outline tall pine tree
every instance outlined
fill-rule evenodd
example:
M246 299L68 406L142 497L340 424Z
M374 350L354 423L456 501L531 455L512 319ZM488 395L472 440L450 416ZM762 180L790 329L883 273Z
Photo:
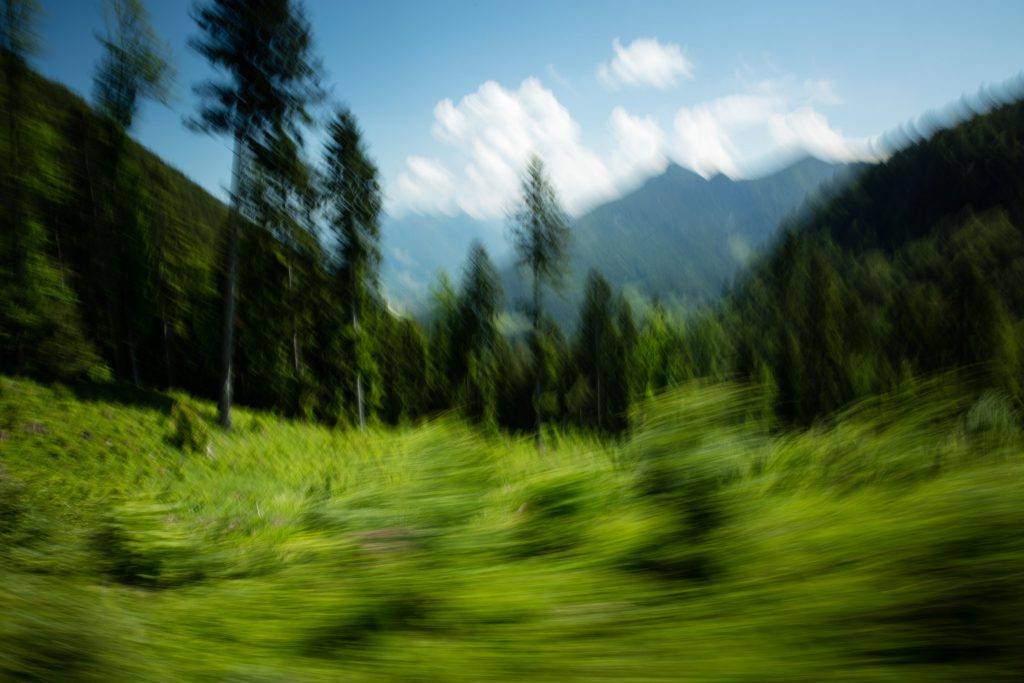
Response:
M242 186L248 172L248 164L258 161L258 149L296 150L296 146L272 144L272 139L287 136L301 141L300 127L311 122L308 108L323 96L319 88L319 66L312 56L312 35L302 7L291 0L211 0L196 8L193 15L202 35L189 43L217 70L224 73L226 80L212 80L196 86L195 90L201 99L197 118L192 123L196 128L210 133L231 135L234 143L231 206L225 255L225 280L219 410L220 423L227 429L231 426L231 407L233 390L234 332L238 271L238 239L243 215L252 218L251 208L244 205Z
M337 288L349 322L349 352L355 374L355 394L358 424L364 430L367 417L367 377L376 374L371 341L365 333L362 316L378 298L378 283L380 227L379 223L382 201L377 168L366 152L356 119L350 111L340 108L328 126L328 139L324 155L325 167L323 189L329 223L337 243Z
M462 387L462 401L470 417L491 428L496 427L497 348L499 339L497 319L502 297L502 290L497 271L482 244L475 241L470 247L459 297L456 332L453 341L456 353L455 379Z
M94 82L94 97L97 108L106 118L106 151L104 164L113 202L113 213L98 228L97 251L101 261L94 270L103 280L113 342L111 352L117 357L122 333L129 358L131 377L136 386L142 384L138 345L147 319L155 306L147 294L151 270L160 273L147 259L148 247L145 243L148 232L142 224L145 200L138 169L129 164L126 153L128 136L141 100L150 98L166 103L173 74L169 62L169 49L160 42L149 24L147 13L139 0L108 0L107 6L110 24L106 38L99 38L104 50L97 67Z
M533 401L537 447L543 448L542 421L543 378L546 373L545 354L550 345L546 343L542 299L543 287L560 284L567 263L570 235L567 218L559 203L556 193L548 177L542 160L534 154L529 161L521 187L520 203L511 218L510 237L518 258L519 266L530 271L532 296L529 308L533 335L532 339L535 367Z

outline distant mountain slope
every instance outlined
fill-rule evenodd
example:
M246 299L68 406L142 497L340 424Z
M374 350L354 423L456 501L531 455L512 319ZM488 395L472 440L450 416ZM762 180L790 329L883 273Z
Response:
M624 287L639 296L681 306L693 306L715 299L741 266L774 235L781 222L801 207L807 197L825 184L847 177L859 167L825 162L808 156L766 177L735 181L721 174L708 180L675 164L625 197L600 206L573 221L570 271L562 293L549 296L549 312L568 329L574 324L577 304L587 272L594 266L616 287ZM429 287L443 268L457 283L470 241L480 239L497 263L506 263L503 273L507 308L514 309L528 287L513 265L504 220L479 221L463 214L454 217L413 215L385 220L383 227L383 260L382 279L391 303L407 309L421 309L428 304Z
M669 305L691 307L708 302L719 296L736 272L774 235L783 220L797 212L809 195L828 183L841 182L859 167L825 162L809 156L765 177L735 181L721 174L708 179L675 165L624 197L598 207L574 221L571 272L562 296L550 296L550 313L567 329L574 327L577 304L586 274L592 267L600 270L613 286L626 289L646 299L658 299ZM512 267L505 272L506 288L511 300L524 297L526 289L521 279Z
M626 197L599 207L577 220L573 227L575 242L573 269L582 274L596 266L615 286L633 285L650 297L677 297L687 301L703 301L716 296L738 267L744 264L754 250L764 245L784 218L798 208L809 193L834 176L841 167L808 157L771 175L759 179L734 181L721 174L708 179L675 165Z
M483 244L493 259L502 262L507 259L509 249L505 236L504 221L479 221L465 214L450 217L411 214L398 218L387 216L383 219L381 233L382 267L381 278L389 302L396 308L412 311L420 310L428 306L430 288L442 270L455 282L459 280L469 244L475 239Z

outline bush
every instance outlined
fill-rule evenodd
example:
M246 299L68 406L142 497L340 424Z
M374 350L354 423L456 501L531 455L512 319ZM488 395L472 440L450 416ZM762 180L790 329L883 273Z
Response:
M202 556L177 518L176 506L145 500L133 500L118 505L104 516L92 540L94 548L99 554L104 573L115 580L124 584L154 587L164 587L181 585L201 578L204 572L201 566Z
M189 402L183 399L179 399L174 402L170 412L171 432L168 439L178 448L185 451L198 452L205 452L209 444L209 428L197 411Z
M594 498L599 488L595 483L592 473L571 470L549 472L536 476L527 482L521 492L522 503L517 513L519 518L517 526L517 553L528 556L568 550L578 542L589 519L588 513L597 505Z

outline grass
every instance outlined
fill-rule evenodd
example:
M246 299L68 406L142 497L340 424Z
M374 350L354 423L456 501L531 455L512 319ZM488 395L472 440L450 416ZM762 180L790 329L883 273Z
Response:
M1024 464L1019 415L997 394L976 395L947 376L853 407L830 424L799 433L780 430L759 414L760 398L743 386L693 384L642 405L630 440L613 446L582 437L552 435L546 452L536 453L532 440L482 435L449 418L406 430L339 432L240 410L230 435L212 427L213 407L181 396L150 396L138 401L0 377L0 680L229 681L528 680L549 681L908 681L1019 680L1024 672Z

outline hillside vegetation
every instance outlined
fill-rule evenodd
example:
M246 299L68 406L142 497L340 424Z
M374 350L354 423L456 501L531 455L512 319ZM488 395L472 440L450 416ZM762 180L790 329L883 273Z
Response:
M906 147L884 163L869 168L845 188L789 224L773 250L744 274L723 308L722 318L735 349L733 368L778 389L780 415L806 423L838 409L857 398L889 390L910 375L954 367L982 367L991 383L1020 401L1024 398L1024 213L1024 103L1018 99Z
M212 428L213 406L184 397L0 379L0 679L77 681L313 680L844 680L1019 681L1024 633L1024 453L1018 415L1005 399L944 375L849 409L830 427L803 432L775 431L763 417L763 395L735 384L692 384L641 406L634 436L618 445L551 434L548 451L538 454L531 441L486 438L456 421L444 420L406 431L340 432L243 411L230 435Z
M427 325L395 312L381 291L383 187L355 114L330 99L303 2L207 0L191 8L199 35L188 41L212 70L195 88L192 128L223 137L235 150L230 211L129 139L140 101L162 99L171 69L140 1L115 2L96 75L95 109L31 71L37 3L19 0L0 12L0 570L0 680L135 681L535 680L540 681L1018 681L1024 678L1024 103L1020 78L955 125L913 138L880 165L843 170L809 159L759 181L704 180L678 168L570 225L543 159L530 156L510 218L509 243L523 269L505 279L482 242L471 244L458 280L438 279ZM795 204L826 177L837 181L794 213ZM523 326L505 313L528 291ZM742 263L748 263L725 297L708 304ZM573 311L549 296L566 279Z

